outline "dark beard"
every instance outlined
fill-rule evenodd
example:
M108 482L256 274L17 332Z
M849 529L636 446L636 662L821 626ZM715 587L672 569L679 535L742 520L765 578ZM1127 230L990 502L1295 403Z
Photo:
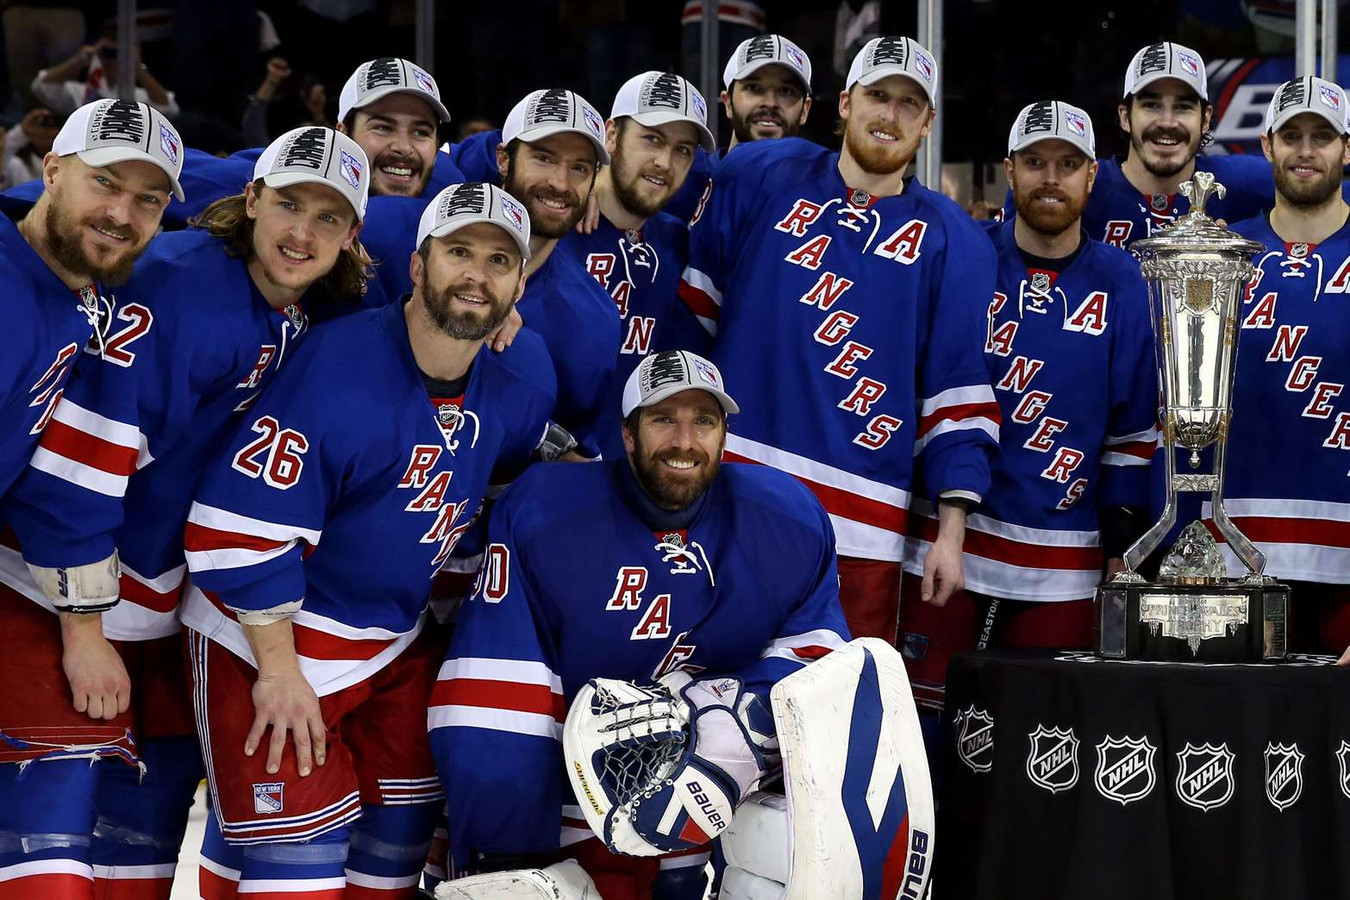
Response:
M1314 209L1323 205L1334 196L1340 193L1343 175L1339 167L1334 166L1326 172L1322 178L1310 184L1297 180L1282 167L1273 168L1274 181L1278 193L1286 199L1293 207L1303 209Z
M47 208L45 222L48 248L57 263L69 272L90 277L94 281L113 287L125 284L130 278L134 264L145 247L145 241L138 241L133 245L134 249L124 254L111 264L96 264L86 253L82 245L79 232L81 226L71 222L53 197ZM129 233L134 239L138 236L127 226L118 226L109 221L95 223L109 231Z
M756 109L750 114L744 117L733 114L732 119L733 132L738 142L743 143L754 141L758 139L753 132L752 121L760 111ZM789 122L786 118L779 113L771 114L778 120L782 128L782 137L796 136L800 130L800 123Z
M410 193L405 196L419 197L423 192L429 180L431 172L424 169L421 159L415 156L403 156L385 152L372 163L372 169L377 170L382 166L388 165L412 168L413 183L409 187Z
M635 449L629 456L637 480L649 497L661 508L672 510L685 509L698 500L706 491L720 468L720 460L708 460L701 451L695 450L685 453L665 451L654 457L647 453L640 438L634 437ZM680 479L676 481L661 464L661 460L684 459L702 463L700 477L692 480Z
M559 193L547 188L537 188L530 190L523 188L513 174L504 179L503 188L508 194L524 203L530 215L532 235L552 239L562 238L573 231L585 212L585 203L575 194ZM537 212L539 199L543 197L561 199L572 204L572 211L565 219L560 221L555 218L557 214L553 211Z
M615 197L628 212L643 219L649 218L662 210L678 189L672 178L663 196L653 199L644 197L637 191L635 184L640 177L640 173L630 173L620 153L616 153L612 159L611 182L614 188Z
M863 171L869 174L884 176L903 170L909 162L898 150L892 154L865 144L860 140L855 140L852 129L845 126L844 144L852 158ZM897 135L897 144L901 143L902 136L898 128L886 128ZM868 131L870 127L863 130Z
M1056 209L1049 210L1035 206L1033 201L1039 192L1034 192L1024 195L1014 190L1014 204L1018 217L1035 232L1050 237L1057 236L1075 224L1081 216L1086 202L1086 194L1082 197L1074 197L1061 190L1050 195L1062 198L1064 202Z
M481 319L471 313L457 314L453 311L453 293L466 293L464 284L456 284L442 290L436 290L429 284L424 287L424 306L431 321L442 332L453 339L465 341L478 341L483 339L505 321L514 303L495 296L484 289L491 302L487 315Z
M1194 160L1199 148L1199 142L1194 140L1190 134L1183 129L1155 129L1138 138L1131 136L1131 149L1147 172L1158 178L1169 178L1179 173ZM1180 141L1184 141L1188 151L1183 159L1174 164L1161 165L1150 162L1145 154L1144 141L1160 134L1175 137Z

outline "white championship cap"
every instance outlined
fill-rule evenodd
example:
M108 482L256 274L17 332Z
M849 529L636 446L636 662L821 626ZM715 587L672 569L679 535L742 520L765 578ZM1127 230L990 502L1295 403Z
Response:
M615 98L611 113L612 120L627 116L648 128L678 121L687 121L694 125L700 137L700 144L707 153L714 153L717 148L715 139L707 124L707 106L701 93L687 80L672 73L649 71L629 79L620 89Z
M931 54L918 42L906 37L885 36L869 40L853 59L846 81L845 90L851 89L855 84L870 85L886 77L894 75L903 75L918 83L927 95L931 107L936 108L937 66Z
M525 262L529 257L530 224L526 208L507 192L493 185L481 182L468 182L448 186L439 192L425 208L419 220L416 242L418 249L428 237L442 237L471 224L488 223L498 225L515 241Z
M1207 78L1204 61L1196 51L1175 43L1163 42L1145 46L1135 54L1126 72L1124 84L1124 96L1131 96L1153 82L1165 78L1172 78L1184 82L1203 100L1208 101Z
M740 44L725 66L723 74L724 87L730 91L733 82L745 78L766 65L777 64L788 69L801 80L806 93L810 94L811 64L809 57L798 45L780 35L764 34L747 39Z
M610 160L607 152L603 117L588 101L572 91L560 89L534 90L511 109L502 129L502 143L507 144L516 139L529 143L560 133L577 133L587 138L596 146L598 162L607 166Z
M645 357L626 382L622 400L622 415L626 418L634 409L653 405L673 395L689 389L703 390L713 395L727 414L739 412L739 407L725 390L721 374L714 364L702 357L689 351L675 350L655 353Z
M1292 118L1303 113L1311 113L1322 117L1335 127L1339 134L1350 133L1347 121L1347 97L1345 91L1338 85L1315 76L1305 76L1285 82L1275 92L1264 116L1264 132L1268 134L1280 128Z
M441 98L437 84L431 75L413 63L399 58L381 57L361 64L343 86L339 100L338 121L344 121L350 112L364 107L392 93L408 93L433 106L441 123L449 122L451 117Z
M356 142L344 134L322 126L309 126L292 130L273 141L262 153L255 164L253 181L261 180L274 189L301 183L314 183L328 186L339 192L355 210L358 221L363 220L368 196L370 171L366 154Z
M183 159L183 144L178 132L159 111L144 103L114 99L102 99L80 106L65 122L52 144L52 151L59 156L77 154L84 163L92 167L102 167L125 161L146 161L162 169L169 178L173 195L180 202L185 199L179 180Z
M1061 101L1040 101L1024 107L1017 117L1009 134L1008 155L1048 139L1059 139L1074 145L1091 160L1095 158L1095 136L1090 118L1084 110Z

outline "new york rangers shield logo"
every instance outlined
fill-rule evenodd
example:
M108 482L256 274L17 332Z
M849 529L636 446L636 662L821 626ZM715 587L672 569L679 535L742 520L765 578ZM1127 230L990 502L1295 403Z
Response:
M1039 724L1035 731L1028 735L1030 747L1026 763L1026 772L1032 783L1053 793L1069 790L1075 786L1079 777L1078 750L1079 742L1072 729L1047 728Z
M958 713L955 720L956 747L959 758L974 772L987 772L991 770L993 745L993 718L984 710L972 706Z
M281 812L284 807L284 783L253 783L255 813L262 814L273 814Z
M1198 746L1187 742L1183 750L1177 753L1179 766L1176 781L1177 796L1183 802L1203 811L1223 806L1231 799L1234 790L1233 763L1235 756L1227 747L1226 742L1216 746L1208 743Z
M1105 798L1118 802L1123 806L1147 797L1154 788L1156 781L1154 765L1155 748L1146 737L1136 739L1126 736L1118 739L1108 735L1096 746L1097 758L1094 781L1098 792Z
M1266 797L1281 812L1295 804L1301 795L1303 785L1302 766L1305 756L1298 748L1297 743L1289 745L1269 743L1264 752Z

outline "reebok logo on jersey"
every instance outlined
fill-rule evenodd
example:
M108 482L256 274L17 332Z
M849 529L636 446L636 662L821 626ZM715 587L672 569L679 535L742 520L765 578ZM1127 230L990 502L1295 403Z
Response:
M253 783L255 813L262 814L274 814L282 812L284 807L284 783Z

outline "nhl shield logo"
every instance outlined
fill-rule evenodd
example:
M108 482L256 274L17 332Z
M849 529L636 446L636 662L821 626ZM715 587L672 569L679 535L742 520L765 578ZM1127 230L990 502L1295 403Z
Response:
M1302 242L1296 242L1290 245L1289 251L1289 255L1294 258L1299 259L1305 258L1309 251L1309 244Z
M1030 747L1026 763L1026 772L1032 783L1054 793L1071 789L1075 786L1079 777L1078 750L1079 742L1072 729L1047 728L1038 724L1036 730L1028 735Z
M1302 766L1305 756L1298 748L1297 743L1289 745L1272 743L1268 743L1264 753L1265 769L1265 785L1267 800L1281 812L1295 804L1301 795L1303 785Z
M958 756L972 771L977 773L990 771L992 762L994 720L987 712L972 705L964 711L958 713L955 720L956 746Z
M1179 766L1176 781L1177 796L1183 802L1203 811L1223 806L1231 799L1234 790L1233 763L1235 756L1227 747L1226 742L1216 746L1208 743L1198 746L1187 742L1183 750L1177 753Z
M1043 294L1049 290L1050 286L1050 277L1048 272L1038 271L1033 273L1030 284L1032 290Z
M1345 796L1350 800L1350 743L1342 740L1336 754L1339 765L1339 786Z
M1151 195L1150 204L1153 210L1160 212L1167 209L1170 197L1166 194L1156 193Z
M285 783L253 783L255 813L262 814L274 814L283 811L284 805L283 799Z
M1127 736L1117 739L1107 735L1102 742L1096 745L1097 759L1094 782L1099 793L1105 798L1118 802L1123 806L1145 798L1152 792L1156 782L1154 759L1156 749L1147 738L1135 739Z

